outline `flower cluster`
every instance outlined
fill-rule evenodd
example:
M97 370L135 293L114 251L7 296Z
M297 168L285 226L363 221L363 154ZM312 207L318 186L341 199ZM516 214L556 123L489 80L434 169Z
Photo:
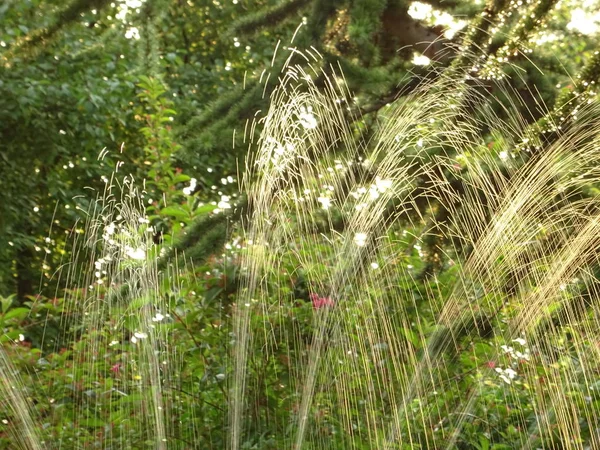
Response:
M517 372L515 371L511 368L501 369L503 368L495 368L495 370L499 375L499 376L505 383L510 384L511 384L511 380L512 380L517 376Z
M523 351L517 350L511 346L505 345L501 345L500 347L505 354L509 355L512 359L516 360L511 363L512 367L516 367L517 361L525 362L530 360L530 350L526 347L527 343L524 338L518 338L511 341L522 347ZM493 368L498 373L500 378L507 384L509 384L519 375L513 368L509 367L504 369L500 367L494 367L497 365L493 362L488 362L488 367Z
M197 186L197 181L195 178L191 178L190 181L190 185L187 187L183 188L183 191L184 195L188 196L193 194Z
M501 348L504 352L510 355L513 359L529 361L531 356L530 351L526 346L526 341L521 338L517 338L512 341L516 343L523 347L523 352L514 349L512 346L502 345Z
M311 293L309 296L315 309L319 309L325 307L331 307L335 305L335 302L329 297L322 297L318 295L320 294L315 293Z

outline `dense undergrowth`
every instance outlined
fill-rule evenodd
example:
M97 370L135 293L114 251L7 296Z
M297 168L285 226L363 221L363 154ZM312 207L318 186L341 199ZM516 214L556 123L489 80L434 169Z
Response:
M370 104L354 95L359 68L347 58L336 67L328 63L335 55L283 46L243 96L235 90L187 124L203 130L195 139L207 148L233 148L231 155L247 151L240 179L227 171L218 183L212 167L184 167L174 129L175 104L161 78L139 76L132 112L142 145L133 152L101 151L94 186L72 201L80 222L36 240L34 263L41 262L43 294L0 299L0 448L211 449L585 449L599 448L600 328L598 321L599 179L599 119L596 90L600 53L587 54L580 75L568 82L556 73L530 75L533 85L518 74L552 58L545 53L537 59L524 47L555 3L490 3L467 31L461 46L448 45L451 62L441 61L424 77L414 76L398 98L395 82L378 83L368 102L393 85L393 97ZM245 121L230 141L228 124L239 119L263 93L270 107ZM363 51L373 50L366 34L349 27ZM514 33L495 37L494 19L501 28L511 22ZM325 48L343 48L334 31ZM289 10L305 7L305 2L289 2ZM339 68L355 72L348 83ZM315 21L306 28L320 39ZM237 25L242 28L261 20L261 16ZM207 178L192 178L192 169Z
M7 297L2 301L3 345L3 397L2 442L4 448L342 448L455 448L459 449L592 448L598 437L594 419L598 413L598 330L595 312L597 233L596 115L593 106L579 110L584 121L561 133L535 156L515 150L530 128L508 134L515 117L498 115L475 87L449 79L427 84L410 99L394 107L369 141L354 140L356 131L341 111L343 86L331 77L329 92L322 94L292 65L275 96L256 152L247 165L247 200L236 202L223 194L220 201L198 206L198 200L169 188L194 182L175 173L138 187L131 177L113 178L93 205L83 233L73 233L74 260L66 263L61 276L68 288L57 298L33 298L20 306ZM190 260L177 253L177 239L155 237L162 222L176 220L183 233L195 220L214 225L241 213L242 226L231 222L223 250L205 260ZM151 189L172 194L179 204L143 208ZM157 134L157 146L169 146L169 134Z

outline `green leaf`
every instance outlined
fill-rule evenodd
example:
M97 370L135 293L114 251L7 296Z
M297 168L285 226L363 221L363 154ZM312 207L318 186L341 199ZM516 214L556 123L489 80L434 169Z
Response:
M417 335L411 330L406 328L402 328L400 331L411 344L416 348L420 348L421 343Z
M173 206L168 207L164 208L160 211L161 215L165 215L172 216L178 219L184 219L189 218L189 216L188 212L179 207Z
M191 178L190 176L183 174L179 174L173 178L173 183L177 183L186 182L190 180Z
M29 309L20 307L21 308L16 308L12 309L6 313L5 312L4 319L6 320L14 318L22 319L26 317L29 313L30 311Z
M13 330L0 336L0 343L11 343L18 340L20 332L19 330Z
M105 423L105 422L99 419L95 418L90 418L80 421L79 424L80 426L87 427L91 428L104 427Z
M490 448L490 441L484 436L480 436L479 444L478 449L481 450L489 450Z
M195 214L199 214L197 215L209 213L217 209L217 206L215 205L214 205L209 204L198 207L195 211Z
M134 312L138 311L145 306L148 305L152 304L153 300L152 296L147 295L145 296L132 299L129 305L128 310Z
M5 313L8 311L12 304L15 296L14 294L10 295L11 296L1 298L2 312Z

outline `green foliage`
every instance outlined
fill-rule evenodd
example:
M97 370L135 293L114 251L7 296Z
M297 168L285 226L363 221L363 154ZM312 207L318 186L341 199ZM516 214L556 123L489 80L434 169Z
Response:
M231 435L228 408L241 401L245 423L241 449L278 449L292 447L302 406L302 382L317 343L324 343L320 363L331 371L314 374L323 387L306 411L309 430L304 448L391 448L388 430L376 430L364 417L397 425L397 433L411 434L412 448L503 449L522 447L525 434L530 448L559 448L562 437L556 417L541 417L532 395L545 398L562 389L563 403L581 416L600 408L599 383L590 383L588 369L597 345L582 329L558 327L566 316L591 325L596 318L576 294L548 307L548 319L539 325L547 346L534 347L504 338L505 323L519 311L512 285L500 296L478 291L472 300L479 310L447 326L437 323L439 308L450 296L470 251L456 252L453 238L439 238L453 217L449 208L420 199L411 211L399 213L391 203L386 219L397 223L389 232L389 257L372 263L400 276L357 293L351 277L339 286L329 285L340 264L331 244L347 225L345 217L355 206L346 204L309 218L315 234L294 233L307 218L299 214L285 217L290 231L261 275L261 296L242 302L251 276L241 262L251 246L238 232L252 214L233 177L247 150L251 156L270 100L290 54L287 42L305 16L294 45L325 55L323 60L298 57L303 67L326 68L314 83L322 90L332 67L341 67L353 99L346 121L359 111L367 115L352 123L356 141L367 147L376 128L391 120L386 106L396 98L399 85L409 94L425 74L411 62L412 52L389 58L381 44L388 7L398 6L411 26L440 30L407 17L408 4L375 0L343 2L316 0L213 2L207 5L180 1L150 2L123 15L124 3L100 1L46 2L31 0L0 5L0 135L0 321L2 350L21 379L20 389L35 418L34 426L47 448L157 448L149 408L158 396L143 370L142 346L133 341L144 311L158 307L165 320L156 325L156 358L176 364L176 378L162 380L161 398L168 406L169 448L226 448ZM473 73L473 55L491 57L480 74L478 95L498 97L490 108L507 121L516 110L529 126L530 142L516 142L515 152L553 144L557 122L568 128L579 109L596 97L600 57L593 51L596 40L565 30L570 14L550 0L521 9L504 1L492 1L474 20L453 63L443 60L434 63L439 70L449 63L453 73ZM149 257L162 274L179 267L149 294L129 280L118 286L88 287L90 277L74 278L66 267L91 265L72 251L73 242L88 239L90 227L84 225L116 169L146 183L136 206L146 212L148 221L132 231L154 241ZM498 159L513 144L512 137L472 129L481 142L480 154L432 146L429 156L451 155L457 159L445 178L457 185L482 154ZM395 417L396 397L409 389L392 377L373 382L373 374L418 373L415 363L427 353L440 368L440 380L427 380L404 406L402 420ZM230 331L240 310L249 312L246 376L250 380L243 399L230 398L233 374L231 357L240 339ZM2 399L3 409L0 426L0 448L14 448L19 418ZM479 166L505 180L529 156L513 161ZM563 42L535 45L542 25L567 36ZM581 73L571 86L554 54L565 52L569 69ZM434 8L476 12L479 6L433 1ZM487 77L509 77L512 92L497 93ZM369 348L360 329L388 336ZM581 424L581 442L593 442L594 424ZM349 184L372 182L368 169L349 177ZM119 270L142 270L145 262L123 260ZM373 319L379 314L397 319L388 328ZM348 351L354 351L353 379L348 379ZM418 193L434 188L426 177L421 177ZM348 149L332 146L332 160ZM140 27L140 40L124 37ZM597 195L596 186L577 198ZM92 297L100 307L86 310ZM545 112L539 100L556 109ZM535 47L535 54L514 52ZM102 319L90 322L90 310ZM432 222L440 229L425 233ZM507 34L489 36L500 28ZM426 75L434 80L442 70Z
M17 55L29 56L28 53L39 51L40 47L48 45L60 31L72 24L84 14L92 9L96 9L100 10L109 4L109 0L74 0L65 7L58 9L53 17L46 23L38 29L31 30L26 26L18 27L26 34L21 38L12 44L9 54L4 56L9 62Z
M380 31L381 19L388 2L384 0L356 0L351 3L349 12L351 17L351 22L348 28L348 37L358 48L362 65L366 67L378 65L380 55L377 47L374 43L374 38Z
M286 19L291 15L308 4L311 0L288 0L260 10L253 14L246 15L236 21L231 27L228 32L229 37L233 37L239 34L244 34L255 33L263 27L272 27L277 24Z
M132 112L127 106L135 88L126 63L107 54L96 52L82 54L87 46L75 40L71 42L66 54L60 56L42 55L37 64L19 64L14 67L3 67L0 73L1 108L0 116L4 146L0 174L2 179L0 221L3 268L0 283L4 290L11 289L13 271L9 262L17 256L24 280L32 285L19 296L32 294L39 279L38 273L44 259L49 268L43 271L50 275L58 265L66 236L76 220L85 216L79 211L87 209L86 199L74 200L87 186L102 189L101 176L109 177L114 167L108 162L97 161L99 151L105 147L114 152L125 141L134 148L139 140Z

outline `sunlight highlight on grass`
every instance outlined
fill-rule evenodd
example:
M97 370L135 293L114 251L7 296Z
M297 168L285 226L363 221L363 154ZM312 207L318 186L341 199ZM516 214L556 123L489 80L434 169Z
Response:
M356 119L349 116L349 97L341 76L314 71L308 74L299 66L286 66L272 100L255 156L247 163L246 182L251 213L244 235L251 244L244 259L244 294L236 308L234 371L230 409L231 448L239 448L254 397L273 395L249 371L264 355L253 355L250 348L266 348L274 358L288 348L287 374L276 392L291 405L286 448L425 448L451 448L473 422L484 424L488 401L482 394L494 386L511 404L527 398L539 419L514 431L523 448L581 447L583 431L596 422L598 413L588 400L575 402L573 396L593 398L592 374L598 366L599 330L595 316L598 250L598 200L589 190L600 182L597 107L593 101L580 109L577 121L534 151L517 149L531 131L516 109L494 113L494 97L483 95L477 81L456 71L441 75L387 108L377 132L361 141ZM256 317L275 317L288 297L271 292L268 279L290 276L290 267L306 276L309 291L332 299L327 308L316 305L310 335L298 328L290 334L270 320L256 323ZM452 361L468 358L480 362L469 374L450 374ZM581 358L577 364L554 353L556 339ZM494 88L516 97L509 85L498 79ZM503 137L491 148L481 132ZM436 265L453 274L441 283ZM592 431L587 439L592 447L600 445L599 437ZM425 280L425 291L414 291L417 280ZM420 323L408 323L409 309ZM311 126L306 126L306 112L311 111ZM470 387L463 379L476 375ZM559 387L578 386L574 391ZM557 338L566 332L569 340Z

